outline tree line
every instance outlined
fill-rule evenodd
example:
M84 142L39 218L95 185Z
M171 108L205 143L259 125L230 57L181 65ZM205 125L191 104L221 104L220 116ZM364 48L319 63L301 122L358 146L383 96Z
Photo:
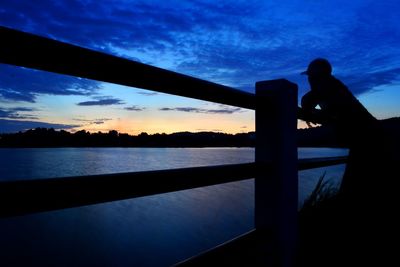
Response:
M254 147L256 142L256 133L254 132L232 134L216 132L180 132L169 134L162 133L150 134L143 132L138 135L131 135L113 130L106 133L101 132L93 133L83 130L72 133L64 130L56 130L52 128L36 128L24 132L0 134L0 147ZM317 127L306 129L298 129L297 134L297 142L299 147L346 147L347 145L342 143L336 138L335 133L332 128L326 127ZM395 118L382 121L389 130L396 132L400 132L400 118Z
M169 134L149 134L144 132L138 135L130 135L112 130L107 133L99 132L93 133L83 130L73 133L63 130L56 130L52 128L38 128L11 134L0 134L0 147L251 147L255 145L255 132L232 134L213 132L180 132Z

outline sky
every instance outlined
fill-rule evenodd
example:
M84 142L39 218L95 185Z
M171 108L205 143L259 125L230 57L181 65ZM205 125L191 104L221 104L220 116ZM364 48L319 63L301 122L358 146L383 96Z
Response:
M312 59L319 57L326 58L333 64L333 75L343 81L374 116L380 119L400 116L400 27L399 20L400 0L330 0L222 1L208 0L177 1L172 0L154 1L112 0L42 0L38 1L2 0L0 4L0 25L32 33L189 75L253 93L256 81L284 78L299 85L299 98L309 90L306 77L300 74ZM132 134L146 133L169 133L183 131L214 131L230 133L254 131L254 111L171 95L30 69L0 64L0 133L13 132L39 127L62 129L73 132L84 129L91 132L116 130L120 132ZM299 121L299 128L305 124Z

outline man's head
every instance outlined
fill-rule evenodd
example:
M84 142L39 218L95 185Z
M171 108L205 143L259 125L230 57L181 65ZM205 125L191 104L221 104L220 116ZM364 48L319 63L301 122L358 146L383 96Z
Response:
M328 60L321 58L317 58L310 62L310 64L308 66L307 70L301 73L302 74L308 75L310 77L321 77L330 76L332 71L332 67Z

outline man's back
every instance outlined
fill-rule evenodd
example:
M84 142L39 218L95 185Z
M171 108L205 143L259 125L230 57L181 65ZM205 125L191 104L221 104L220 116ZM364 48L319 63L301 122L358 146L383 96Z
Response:
M330 63L324 59L315 59L303 74L307 74L312 89L302 99L302 106L306 113L312 114L318 104L321 108L321 118L325 117L322 124L331 124L336 131L340 134L340 138L345 140L350 149L346 168L339 191L332 209L324 212L322 218L327 220L325 225L316 224L322 229L334 229L331 235L332 239L327 241L336 254L342 255L333 267L347 261L350 265L374 264L374 260L378 262L377 266L384 265L390 259L397 259L391 244L387 239L392 236L398 227L396 211L398 207L397 180L398 174L399 158L395 156L399 151L392 148L395 135L389 135L385 130L381 122L374 118L341 81L331 75L332 69ZM320 236L319 231L314 234ZM323 246L319 245L317 249Z
M325 78L314 82L311 86L313 87L311 92L316 94L316 98L318 99L318 103L325 116L338 126L343 126L352 128L357 127L374 122L376 120L348 89L344 84L333 76L328 76Z

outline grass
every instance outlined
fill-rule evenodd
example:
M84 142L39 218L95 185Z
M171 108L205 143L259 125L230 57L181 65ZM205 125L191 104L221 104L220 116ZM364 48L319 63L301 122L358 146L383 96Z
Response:
M302 208L300 212L305 212L305 210L314 209L312 208L317 208L322 205L324 205L325 202L330 201L335 198L338 193L338 189L336 185L335 185L330 181L324 181L326 175L326 171L319 179L316 185L316 186L310 195L304 202Z
M334 258L334 253L335 249L338 245L338 240L342 216L341 213L341 203L338 197L339 190L335 184L328 180L325 180L326 174L325 172L319 179L314 189L310 195L305 201L299 213L299 237L300 241L299 260L299 266L340 266L340 262L335 260L339 258Z
M391 184L385 184L384 190L380 191L380 183L387 183L392 175L386 169L380 174L363 171L359 176L352 176L358 183L351 193L347 191L344 193L340 191L331 183L325 180L325 173L319 180L314 190L304 203L303 207L299 212L299 257L298 266L399 266L398 247L394 245L398 240L397 236L399 225L398 187ZM374 186L366 185L361 177L369 179L376 177ZM392 177L393 182L398 177Z

